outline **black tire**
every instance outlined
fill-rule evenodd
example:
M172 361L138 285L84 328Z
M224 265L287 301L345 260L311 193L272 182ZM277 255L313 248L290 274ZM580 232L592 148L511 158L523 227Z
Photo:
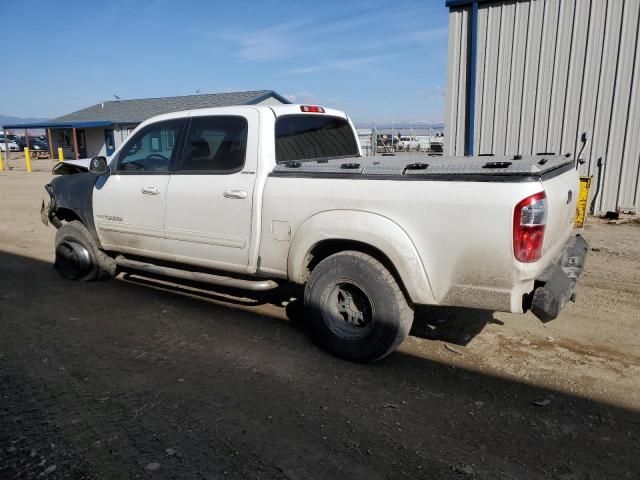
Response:
M305 315L309 321L315 338L322 347L337 356L350 360L362 362L372 362L383 358L396 349L408 335L413 321L413 311L394 277L378 260L367 254L355 251L345 251L330 256L323 260L313 269L305 288Z
M114 277L116 272L116 265L115 260L107 255L99 249L86 227L79 221L71 221L61 226L56 233L55 244L55 261L54 266L62 277L69 280L88 281L108 280Z

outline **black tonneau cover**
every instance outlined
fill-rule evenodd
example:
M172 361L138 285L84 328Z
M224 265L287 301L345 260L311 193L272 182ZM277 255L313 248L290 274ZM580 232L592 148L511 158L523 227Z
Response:
M459 157L439 156L429 156L425 154L399 154L395 156L354 157L314 161L291 161L278 164L272 172L272 176L286 176L339 177L413 179L490 181L498 177L508 181L514 181L539 178L544 175L564 171L573 166L573 157L553 154L495 156L463 156Z

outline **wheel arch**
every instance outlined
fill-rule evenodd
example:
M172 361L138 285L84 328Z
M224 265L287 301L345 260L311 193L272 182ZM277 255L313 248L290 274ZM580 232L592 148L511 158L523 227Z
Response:
M51 197L53 203L53 207L49 214L56 217L60 220L69 221L78 220L86 227L95 243L100 247L101 245L96 229L93 214L93 190L97 177L90 173L85 172L71 175L62 175L54 177L47 189Z
M311 271L322 260L335 253L347 250L354 250L369 254L383 264L394 276L413 303L434 303L434 297L427 273L416 248L407 234L398 224L384 216L368 212L348 210L332 210L319 213L306 220L295 233L290 247L287 266L289 279L295 283L301 284L305 283Z
M58 207L52 212L57 219L67 222L78 221L84 224L81 218L75 211L68 208L62 207Z

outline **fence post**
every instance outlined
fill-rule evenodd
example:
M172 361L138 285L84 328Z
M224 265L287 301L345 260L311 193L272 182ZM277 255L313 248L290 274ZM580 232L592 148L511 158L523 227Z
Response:
M32 172L31 161L29 148L25 146L24 150L26 167L27 172Z
M62 147L59 147L58 150L58 158L60 162L63 162L64 160L63 151Z

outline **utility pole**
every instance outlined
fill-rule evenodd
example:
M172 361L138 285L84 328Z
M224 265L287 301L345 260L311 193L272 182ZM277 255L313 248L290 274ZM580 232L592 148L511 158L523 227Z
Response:
M391 121L391 136L392 134L391 142L391 146L392 152L394 149L394 120L392 116Z

